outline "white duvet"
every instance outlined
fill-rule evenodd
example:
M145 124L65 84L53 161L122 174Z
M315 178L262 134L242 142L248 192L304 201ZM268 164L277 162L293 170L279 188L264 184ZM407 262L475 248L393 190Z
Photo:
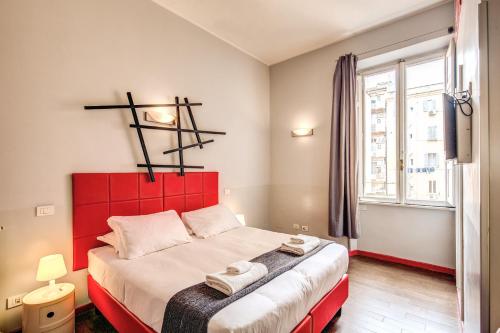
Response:
M239 260L249 260L259 255L277 248L284 242L289 241L290 235L248 227L240 227L207 239L194 239L193 242L170 248L131 260L120 259L111 246L96 248L89 251L89 272L94 279L141 320L156 331L160 333L163 320L164 310L170 298L178 291L198 283L204 282L206 274L225 270L227 265ZM226 332L290 332L306 315L309 311L340 279L347 270L348 256L346 248L338 244L331 244L317 253L258 289L226 307L211 318L208 327L209 333Z

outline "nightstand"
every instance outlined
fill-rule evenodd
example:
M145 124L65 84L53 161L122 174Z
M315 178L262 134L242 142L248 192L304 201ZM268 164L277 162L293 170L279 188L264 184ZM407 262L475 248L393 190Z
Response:
M75 326L75 286L70 283L60 283L52 287L48 286L40 288L26 295L23 299L22 330L23 333L35 333L44 332L51 333L65 333L74 332Z

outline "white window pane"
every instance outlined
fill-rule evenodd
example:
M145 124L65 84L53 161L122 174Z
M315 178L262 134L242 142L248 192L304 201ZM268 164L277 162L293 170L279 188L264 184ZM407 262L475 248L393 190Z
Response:
M446 201L447 189L446 168L443 137L443 121L441 97L444 90L444 59L440 58L425 62L406 66L406 89L405 93L406 103L405 117L406 129L405 142L406 199L413 201Z
M396 70L390 70L383 72L364 76L363 81L364 109L364 168L364 196L391 199L395 199L397 191L396 187L397 171L396 108L397 104L396 95Z

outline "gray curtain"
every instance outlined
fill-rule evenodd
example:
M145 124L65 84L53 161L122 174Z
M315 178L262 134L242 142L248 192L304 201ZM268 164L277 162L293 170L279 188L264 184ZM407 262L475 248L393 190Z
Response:
M357 121L355 101L356 97L356 74L357 56L349 54L338 59L333 79L333 96L331 130L330 165L329 194L329 235L335 237L345 236L351 238L359 239L360 229L358 215L358 185L357 181L358 175L357 138Z

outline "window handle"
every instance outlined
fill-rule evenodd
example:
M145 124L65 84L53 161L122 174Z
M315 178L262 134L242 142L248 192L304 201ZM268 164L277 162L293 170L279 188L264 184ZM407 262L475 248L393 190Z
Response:
M404 169L404 160L402 159L401 158L399 162L400 166L400 171L403 171Z

